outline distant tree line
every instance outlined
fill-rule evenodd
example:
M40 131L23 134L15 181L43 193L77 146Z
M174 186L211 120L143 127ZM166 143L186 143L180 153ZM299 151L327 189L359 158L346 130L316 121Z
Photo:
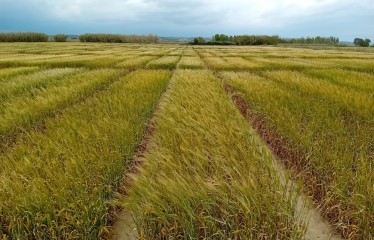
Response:
M299 44L320 44L331 45L335 45L339 44L339 39L340 38L331 36L332 37L324 37L319 36L315 37L298 38L282 39L281 41L282 43Z
M53 39L57 42L66 42L68 38L68 36L64 34L58 34L54 35Z
M234 36L234 42L238 45L276 45L281 42L279 41L281 40L279 37L279 36L255 35L241 35L237 36Z
M281 39L277 36L257 35L238 35L230 36L223 34L215 34L212 39L214 44L215 43L226 43L238 45L275 45L279 43Z
M202 37L197 37L193 39L192 44L199 45L276 45L280 43L293 44L314 44L335 45L339 45L339 38L331 36L332 37L323 37L319 36L315 37L289 38L281 38L276 35L272 36L264 35L234 35L234 36L222 34L216 34L208 41ZM87 33L79 36L79 40L82 42L92 42L115 43L158 43L160 39L157 35L133 35L111 34L93 34ZM35 32L7 32L5 33L0 33L0 42L46 42L50 39L47 34ZM357 46L367 47L370 46L371 40L369 39L355 38L353 43ZM57 42L67 42L68 36L64 34L57 34L53 36L53 40Z
M93 42L116 43L155 43L159 42L159 37L155 35L131 35L109 34L91 34L87 33L89 34L84 34L79 36L79 40L82 42ZM34 32L7 32L5 33L0 33L0 42L46 42L50 40L58 42L66 42L69 37L65 34L56 34L50 38L47 34Z
M255 35L239 35L231 36L223 34L215 34L210 41L206 41L203 37L198 37L193 40L192 44L201 45L275 45L279 43L281 39L277 36Z
M92 34L88 33L79 36L79 40L82 42L93 42L114 43L156 43L159 41L159 37L156 35L131 35L111 34Z
M231 36L223 34L215 34L210 41L206 42L204 38L200 37L194 39L193 44L219 45L227 45L231 44L236 45L276 45L280 43L297 44L323 44L334 45L339 44L339 38L335 37L324 37L316 36L318 37L296 38L287 39L285 38L281 38L276 35L272 36L264 35L239 35Z
M356 46L367 47L370 45L371 41L370 39L355 38L354 41L354 43Z
M206 42L205 38L201 37L196 37L194 38L192 43L195 45L201 45L206 43Z
M224 34L216 34L212 37L212 41L214 42L221 43L236 43L234 42L234 38L233 36L229 36Z
M0 42L47 42L49 38L49 36L43 33L31 32L9 32L5 33L0 33Z

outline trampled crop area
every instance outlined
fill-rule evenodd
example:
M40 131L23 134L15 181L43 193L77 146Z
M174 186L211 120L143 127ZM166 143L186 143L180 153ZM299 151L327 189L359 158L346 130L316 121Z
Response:
M309 222L308 208L316 209L338 236L349 239L373 239L374 235L374 49L320 47L316 48L213 46L196 46L168 44L6 43L1 43L0 51L0 239L115 239L114 225L118 228L117 216L124 210L134 227L123 226L123 231L136 238L147 239L293 239L314 238L309 233L317 230ZM311 201L300 201L300 196L308 196Z

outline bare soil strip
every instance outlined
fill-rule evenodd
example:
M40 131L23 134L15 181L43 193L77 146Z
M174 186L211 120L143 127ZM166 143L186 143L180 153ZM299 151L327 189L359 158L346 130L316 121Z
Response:
M301 153L293 151L279 134L269 127L265 120L258 114L252 112L244 99L231 86L224 84L225 91L230 97L241 113L252 125L258 132L265 141L276 157L284 163L282 164L277 161L273 162L274 167L279 173L285 184L287 184L285 181L286 172L284 165L288 168L290 168L299 174L306 174L310 180L307 183L308 188L309 187L315 201L319 203L321 199L315 198L316 194L320 191L315 187L323 187L319 184L316 184L317 179L312 173L308 172L302 167L304 162L306 161ZM337 235L331 224L325 219L314 205L310 198L306 194L301 193L297 200L297 215L301 216L306 215L307 219L305 221L307 225L305 238L309 240L326 239L338 240L343 238ZM296 191L296 188L291 188L290 191Z
M112 234L111 238L114 240L135 240L139 238L136 228L136 226L132 216L129 212L124 209L122 209L116 216L116 221L113 227Z
M123 208L116 206L111 214L109 218L109 225L113 225L110 233L108 239L119 240L134 240L139 238L134 220L130 212ZM143 156L147 148L148 142L151 137L154 130L154 123L152 119L149 123L144 133L140 144L135 154L131 163L124 176L120 187L118 193L125 196L128 192L128 190L131 186L132 182L132 177L130 175L137 174L138 168L141 164L143 160ZM155 110L158 111L158 108Z
M113 216L111 216L110 220L113 224L112 232L110 238L114 240L134 240L139 238L135 223L133 218L130 212L123 208L118 208L114 210ZM150 139L154 131L154 122L152 118L148 125L144 134L141 142L135 154L132 162L123 179L122 184L118 192L122 195L127 195L128 190L131 186L133 180L131 175L138 173L138 167L142 165L143 159L144 153L145 153ZM162 95L160 102L162 102L163 97ZM160 109L157 107L156 112Z

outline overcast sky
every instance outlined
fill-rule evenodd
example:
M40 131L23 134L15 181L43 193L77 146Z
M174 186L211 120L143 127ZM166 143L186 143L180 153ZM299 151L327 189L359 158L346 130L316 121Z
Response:
M353 41L354 37L369 38L374 39L374 0L185 0L46 0L0 0L0 31L36 31L51 34L59 33L78 34L90 32L99 33L147 34L152 33L161 36L211 36L215 33L236 34L256 34L279 35L283 37L322 36L336 36L343 40Z

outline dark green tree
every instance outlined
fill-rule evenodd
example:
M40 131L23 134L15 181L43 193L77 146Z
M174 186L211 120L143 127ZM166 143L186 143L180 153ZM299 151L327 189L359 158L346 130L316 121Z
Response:
M205 44L206 41L205 40L203 37L195 37L193 41L194 46L195 45L198 45Z
M213 42L221 41L220 40L220 35L219 34L215 34L213 37Z
M365 47L368 47L370 45L371 41L370 39L366 39L364 40L365 44Z
M354 40L354 44L357 46L368 47L370 45L371 41L370 39L355 38Z
M364 41L363 39L359 38L355 38L353 42L356 46L362 46L362 45Z
M66 42L68 38L68 36L64 34L57 34L54 36L54 40L57 42Z
M213 42L220 42L222 43L227 42L225 43L230 42L230 37L228 35L222 34L215 34L213 37Z

